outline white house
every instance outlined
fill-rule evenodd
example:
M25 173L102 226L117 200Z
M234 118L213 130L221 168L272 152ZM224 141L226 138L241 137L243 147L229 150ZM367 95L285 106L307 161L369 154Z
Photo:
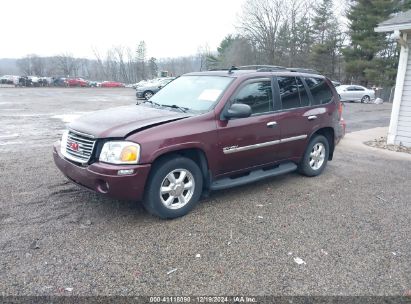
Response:
M411 43L411 10L405 11L407 12L400 13L389 19L379 24L375 29L376 32L394 32L394 35L401 46L401 49L397 74L394 98L387 141L388 144L401 144L405 146L411 147L411 57L410 53Z

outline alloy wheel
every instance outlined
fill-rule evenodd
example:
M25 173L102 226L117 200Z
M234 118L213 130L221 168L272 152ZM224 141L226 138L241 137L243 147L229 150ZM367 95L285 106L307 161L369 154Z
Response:
M189 202L192 197L194 193L195 187L195 183L194 178L190 171L183 169L176 169L166 175L162 182L160 187L160 191L159 195L162 203L166 208L175 210L183 207Z
M326 149L323 143L319 142L314 145L310 154L309 162L310 166L313 170L319 170L322 166L325 160L325 153Z

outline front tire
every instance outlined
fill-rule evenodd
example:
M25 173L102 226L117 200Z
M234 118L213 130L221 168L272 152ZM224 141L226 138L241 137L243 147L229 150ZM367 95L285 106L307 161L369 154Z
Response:
M361 102L362 103L369 103L370 101L370 97L367 95L366 95L362 97Z
M309 177L316 176L322 173L325 168L326 167L329 155L329 145L328 141L324 136L320 135L315 135L308 144L305 152L303 158L300 163L299 168L300 173Z
M149 91L145 91L147 92L144 92L144 97L147 101L148 100L154 95L153 92Z
M190 159L184 157L176 156L166 158L161 160L153 166L152 173L149 178L143 203L146 210L151 214L159 217L163 219L171 219L183 216L189 212L195 207L199 200L202 192L203 182L202 174L200 168Z

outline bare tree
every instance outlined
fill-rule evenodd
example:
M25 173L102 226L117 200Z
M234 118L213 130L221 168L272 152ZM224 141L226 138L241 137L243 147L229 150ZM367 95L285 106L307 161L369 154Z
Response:
M45 75L45 58L39 56L34 54L30 54L23 58L18 60L17 64L21 72L25 75L36 75L41 76Z
M54 57L54 62L56 66L63 74L63 75L68 77L77 76L79 67L79 63L78 59L73 57L70 53L65 53Z
M117 57L119 70L119 79L124 82L129 83L130 83L130 79L128 71L126 67L126 63L124 61L124 48L120 46L114 48L114 51Z
M276 54L277 48L277 37L278 31L284 17L284 1L278 0L247 0L243 7L243 15L240 22L239 28L242 34L249 39L251 43L255 45L257 49L261 50L265 55L267 63L275 64L277 60Z
M108 75L106 70L105 68L104 61L100 53L97 49L93 48L93 52L95 57L96 57L97 65L96 74L99 76L95 79L103 80L104 78L105 80L108 79Z
M25 57L20 59L17 61L17 65L22 73L27 76L33 74L32 71L32 66L31 61L29 55Z

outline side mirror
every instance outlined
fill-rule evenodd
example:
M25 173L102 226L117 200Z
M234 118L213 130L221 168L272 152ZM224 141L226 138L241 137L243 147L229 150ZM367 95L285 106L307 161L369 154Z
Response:
M228 119L235 118L245 118L251 116L252 112L252 110L250 106L245 104L232 104L224 114L224 117Z

